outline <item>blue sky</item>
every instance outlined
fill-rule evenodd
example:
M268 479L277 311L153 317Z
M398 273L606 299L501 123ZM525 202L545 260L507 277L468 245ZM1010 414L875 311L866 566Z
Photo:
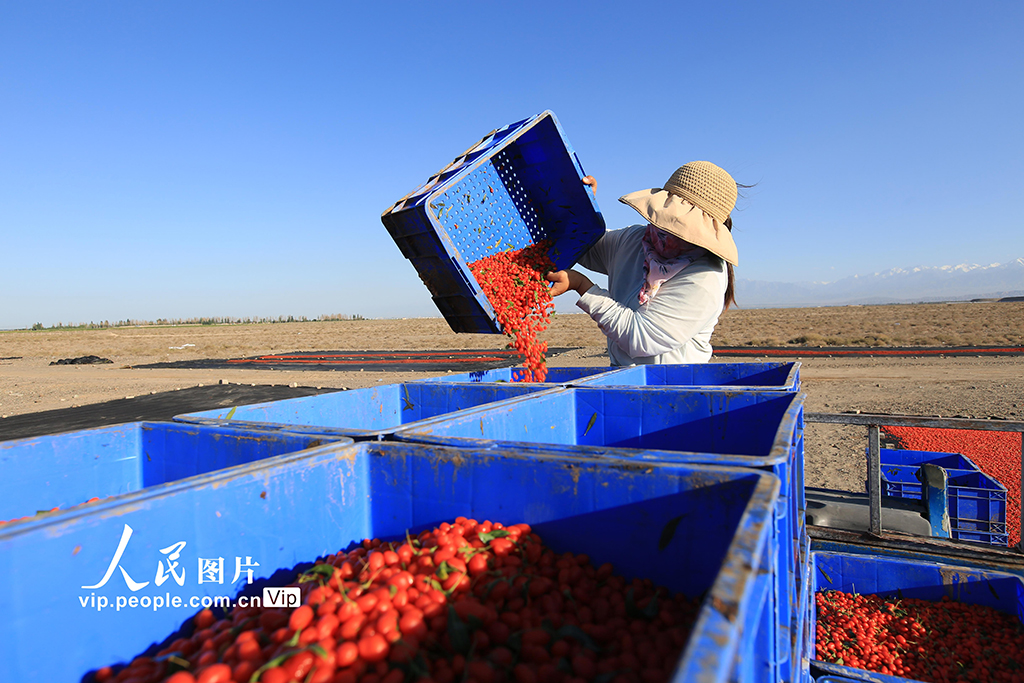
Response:
M555 113L586 169L599 179L598 200L610 228L637 222L617 196L662 184L681 163L704 158L725 167L747 189L734 214L741 278L780 281L830 280L897 267L1003 262L1024 256L1024 131L1024 51L1020 47L1024 8L1020 2L413 3L269 2L42 2L0 2L0 329L104 320L237 316L359 314L370 317L436 316L429 294L380 223L381 213L489 130L549 109Z

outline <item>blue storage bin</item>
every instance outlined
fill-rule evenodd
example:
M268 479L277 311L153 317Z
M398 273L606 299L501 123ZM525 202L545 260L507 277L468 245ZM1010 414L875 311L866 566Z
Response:
M969 604L985 605L1020 618L1024 618L1024 581L1021 577L999 571L951 565L936 562L889 558L870 555L827 552L811 552L813 591L836 590L850 593L873 594L940 601L944 596ZM811 667L823 674L876 683L903 683L909 679L814 660ZM811 655L816 653L816 601L812 598L810 607L811 627Z
M920 500L922 496L922 484L918 477L920 465L896 465L882 464L881 469L881 481L883 485L883 494L895 497ZM950 488L952 484L952 479L959 476L978 472L977 470L944 468L948 475Z
M778 624L783 652L790 652L798 611L797 582L806 561L799 550L807 544L803 468L803 395L792 392L766 391L725 391L663 388L605 388L577 386L493 404L429 420L396 430L394 438L404 441L475 448L512 448L524 452L544 452L630 460L647 463L700 463L761 468L780 477L783 492L775 513L779 541L776 583L778 594Z
M550 385L534 383L478 384L472 383L408 382L241 406L203 411L176 416L175 421L192 423L232 425L252 429L288 431L350 437L358 440L381 439L404 425L492 402L552 389Z
M977 470L947 469L947 507L950 520L952 538L1003 546L1009 544L1006 523L1007 490L999 481ZM886 465L881 468L883 492L887 495L910 499L922 499L922 485L918 479L919 465Z
M959 540L1003 547L1009 546L1009 534L1000 532L990 532L961 529L951 529L951 538Z
M883 448L880 451L880 461L882 465L919 465L927 463L948 469L976 470L980 471L979 467L971 460L962 454L952 453L891 449Z
M596 565L609 560L626 577L644 577L692 597L703 596L701 608L674 680L727 681L738 653L754 652L751 610L763 602L757 570L771 538L771 511L780 492L777 478L755 470L685 465L659 467L656 474L624 462L488 451L452 450L382 442L366 442L346 446L332 445L215 472L192 480L159 486L67 513L53 520L37 519L0 532L0 615L0 681L78 682L87 671L131 658L166 641L207 599L261 594L262 587L285 585L312 560L369 538L397 539L462 515L498 521L530 523L552 549L588 553ZM182 540L183 585L171 581L154 586L154 567L167 557L165 549ZM198 559L224 558L223 583L197 583ZM129 596L148 597L149 607L97 607ZM132 593L116 565L135 581L151 583ZM228 580L244 559L255 580L250 587L244 572ZM130 540L116 559L111 558L129 526ZM60 656L54 656L52 636L59 628ZM158 597L163 597L172 607L152 609ZM174 597L188 601L174 608Z
M155 422L135 422L108 427L0 442L0 520L11 520L59 507L63 509L82 504L95 497L104 498L121 495L234 466L313 447L338 438L282 433L260 433L234 428Z
M383 213L381 220L405 257L411 261L442 314L454 332L502 333L491 306L467 265L487 256L552 239L553 245L548 252L557 269L571 267L602 235L606 228L593 195L582 182L585 173L553 113L546 111L490 133L421 186Z
M553 386L588 383L599 378L621 372L624 368L612 367L548 367L544 384ZM448 374L416 381L428 382L477 383L508 383L516 381L515 373L522 373L522 368L498 368L489 370L452 374Z
M706 389L719 388L730 391L763 390L797 391L800 385L799 374L800 363L717 363L662 365L645 365L621 367L549 367L545 383L566 386L651 386ZM517 368L502 368L490 370L444 375L419 381L444 382L512 382Z
M761 391L719 392L701 389L593 387L554 388L509 401L502 401L428 419L397 429L395 435L402 440L477 448L515 443L517 448L595 455L611 454L642 461L705 462L720 460L714 464L738 464L751 467L769 467L789 459L802 414L803 396L790 392Z
M769 390L798 391L800 386L800 362L765 362L761 363L708 363L694 364L638 365L627 367L616 373L599 377L584 383L588 385L599 384L609 386L627 385L692 387L707 388L719 387L733 391L744 390Z

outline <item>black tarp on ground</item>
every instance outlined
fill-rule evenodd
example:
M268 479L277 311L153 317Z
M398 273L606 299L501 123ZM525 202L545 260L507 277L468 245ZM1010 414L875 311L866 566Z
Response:
M118 399L96 404L12 416L0 420L0 441L80 430L137 421L167 421L180 414L326 393L338 390L331 388L318 389L309 387L230 385L232 384L197 387L140 396L129 399Z
M136 421L167 421L179 414L327 393L337 389L324 388L229 384L196 387L77 407L26 414L0 419L0 441L80 430ZM285 353L242 359L203 359L133 366L138 369L157 368L198 369L276 369L280 370L411 371L445 373L475 372L518 365L522 358L512 349L492 350L394 351L318 351ZM548 357L571 349L548 349Z
M444 373L450 371L454 373L473 372L514 366L522 363L522 357L515 350L506 349L478 350L397 351L312 351L283 353L236 359L202 359L167 362L133 366L137 369L242 369L285 370L408 371ZM567 348L552 348L547 351L548 358L572 349Z
M513 349L495 350L391 351L319 351L293 352L236 359L200 359L133 366L140 369L172 368L177 369L248 369L281 370L411 371L444 373L449 371L455 373L482 371L518 365L522 359ZM714 356L721 358L869 357L907 357L1024 356L1024 346L918 347L714 347ZM575 348L549 348L547 355L551 357Z

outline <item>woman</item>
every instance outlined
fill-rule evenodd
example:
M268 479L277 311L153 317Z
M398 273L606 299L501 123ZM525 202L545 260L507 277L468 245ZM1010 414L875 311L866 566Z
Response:
M586 276L574 270L549 273L552 297L572 289L581 295L578 306L590 315L608 338L608 352L613 365L708 362L712 354L710 338L721 313L733 302L733 266L738 263L737 250L731 235L731 215L737 196L737 184L727 172L710 162L698 161L682 165L662 188L638 191L619 198L649 221L645 224L608 232L578 261L583 267L609 275L607 291L593 284ZM597 186L590 175L583 182Z

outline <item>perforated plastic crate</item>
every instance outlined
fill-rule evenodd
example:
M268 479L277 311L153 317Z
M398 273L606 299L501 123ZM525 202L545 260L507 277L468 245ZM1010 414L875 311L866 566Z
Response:
M918 500L922 498L922 484L918 478L918 474L921 468L917 465L894 465L882 464L881 469L881 481L883 485L883 494L895 497ZM946 472L949 479L950 494L961 483L967 484L967 480L960 480L962 476L981 473L975 470L942 467ZM982 484L985 488L999 486L998 482L992 480L990 485ZM982 474L983 478L991 479Z
M383 213L382 221L403 254L413 264L443 316L454 332L502 333L489 302L467 266L483 257L512 249L520 249L549 239L553 243L548 252L557 269L571 267L604 233L605 224L592 193L581 183L585 173L552 111L546 112L493 131L418 188Z
M1009 533L995 533L991 532L968 530L955 528L951 530L951 537L957 540L973 542L1002 547L1007 547L1009 544Z
M947 507L950 520L951 538L1002 546L1006 546L1009 541L1006 524L1007 490L1000 482L982 472L974 470L946 469L948 478L947 491ZM911 499L922 498L921 483L916 477L920 467L916 465L883 465L881 469L883 492L889 496Z
M888 449L882 448L880 452L880 461L882 465L919 465L927 463L948 469L975 470L981 470L974 462L962 454L954 453L908 450Z

